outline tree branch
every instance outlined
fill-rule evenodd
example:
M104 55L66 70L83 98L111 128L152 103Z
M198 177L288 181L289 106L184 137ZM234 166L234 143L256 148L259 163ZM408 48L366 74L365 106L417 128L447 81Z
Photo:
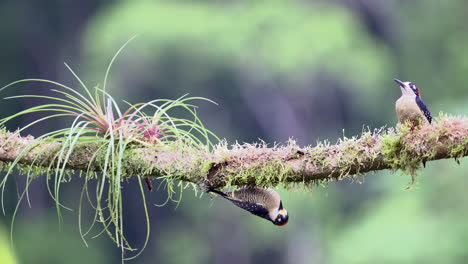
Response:
M404 126L371 132L365 131L358 137L340 139L335 145L321 143L314 147L300 148L292 140L284 145L269 147L265 143L236 145L228 148L226 144L220 144L212 151L205 151L188 147L179 143L152 147L130 146L125 150L123 172L126 177L136 175L146 177L150 176L159 177L164 176L179 180L212 186L217 188L229 185L240 185L253 184L265 186L302 182L311 183L322 180L341 179L351 175L358 175L367 172L388 169L400 169L414 177L422 162L441 159L453 158L457 161L468 154L468 117L442 117L438 122L411 131ZM14 133L3 131L0 136L0 160L9 164L20 157L19 164L45 167L54 166L56 155L60 148L60 144L56 142L42 142L30 137L22 137ZM67 169L100 172L104 166L101 156L105 152L98 143L80 143L74 148L66 165ZM28 154L21 154L25 149Z

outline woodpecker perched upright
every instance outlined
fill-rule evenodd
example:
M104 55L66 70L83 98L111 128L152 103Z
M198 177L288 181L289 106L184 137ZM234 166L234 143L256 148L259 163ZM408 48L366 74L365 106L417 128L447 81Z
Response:
M209 189L207 192L217 193L237 206L255 215L271 221L274 225L281 226L286 225L288 221L288 212L283 208L281 199L278 193L272 189L267 189L259 187L244 187L231 192L224 192L213 189Z
M396 112L398 117L398 121L401 123L408 121L417 126L422 123L426 123L426 121L430 123L432 122L432 118L431 114L423 100L421 98L421 93L418 87L414 83L410 82L403 82L397 79L394 79L395 82L399 84L402 94L402 95L396 102Z

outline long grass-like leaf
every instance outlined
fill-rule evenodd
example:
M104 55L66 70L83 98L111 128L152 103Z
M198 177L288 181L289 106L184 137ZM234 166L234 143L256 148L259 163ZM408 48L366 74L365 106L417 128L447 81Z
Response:
M136 38L136 35L132 37L123 44L114 55L111 60L106 70L103 83L103 91L106 91L106 86L108 77L113 64L116 59L123 50L132 40ZM106 102L103 102L103 104L104 106Z
M91 104L93 107L94 105L96 109L94 110L99 111L100 109L97 103L91 94L89 90L82 80L79 77L71 68L67 63L64 63L64 64L67 68L77 80L81 85L87 94L91 102ZM102 112L100 113L98 111L98 114L103 114Z
M81 98L81 100L85 102L90 106L92 107L93 105L87 98L72 88L57 82L49 80L43 79L23 79L11 83L1 88L0 91L17 84L19 83L28 82L41 82L53 84L57 86L61 87L67 90Z

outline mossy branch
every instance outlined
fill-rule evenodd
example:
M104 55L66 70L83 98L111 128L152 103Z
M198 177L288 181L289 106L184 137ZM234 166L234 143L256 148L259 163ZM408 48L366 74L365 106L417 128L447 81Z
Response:
M218 188L228 185L241 185L252 184L266 186L295 183L312 183L324 180L341 179L351 176L384 169L401 170L413 176L425 161L453 158L457 161L468 154L468 118L462 117L444 116L434 123L414 130L401 126L397 129L382 129L373 132L365 131L358 137L340 139L336 144L319 143L316 147L299 147L293 140L284 145L269 147L265 143L236 145L229 147L225 144L220 144L212 151L205 151L177 143L154 147L130 146L124 152L123 176L159 177L163 176L178 180L207 185ZM54 158L60 149L60 143L36 141L33 137L22 137L11 132L3 131L0 136L0 160L7 163L15 161L19 155L23 156L18 164L48 167L55 162ZM73 170L92 171L99 172L103 167L99 152L104 152L103 148L95 142L77 144L66 163L66 168ZM27 149L27 155L20 153Z

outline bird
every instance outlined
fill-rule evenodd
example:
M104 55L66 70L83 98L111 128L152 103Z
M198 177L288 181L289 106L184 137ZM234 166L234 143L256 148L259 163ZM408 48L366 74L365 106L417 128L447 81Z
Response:
M420 90L414 83L410 82L404 82L397 79L393 79L399 86L401 90L402 94L400 98L396 102L395 106L398 119L399 123L410 122L413 128L423 123L432 123L432 116L428 108L425 103L422 99Z
M277 226L283 226L287 224L289 219L288 212L283 208L282 201L279 194L275 191L273 189L260 187L247 186L230 192L224 192L211 188L206 192L212 192L218 194L231 202L235 205L255 215L270 221Z

